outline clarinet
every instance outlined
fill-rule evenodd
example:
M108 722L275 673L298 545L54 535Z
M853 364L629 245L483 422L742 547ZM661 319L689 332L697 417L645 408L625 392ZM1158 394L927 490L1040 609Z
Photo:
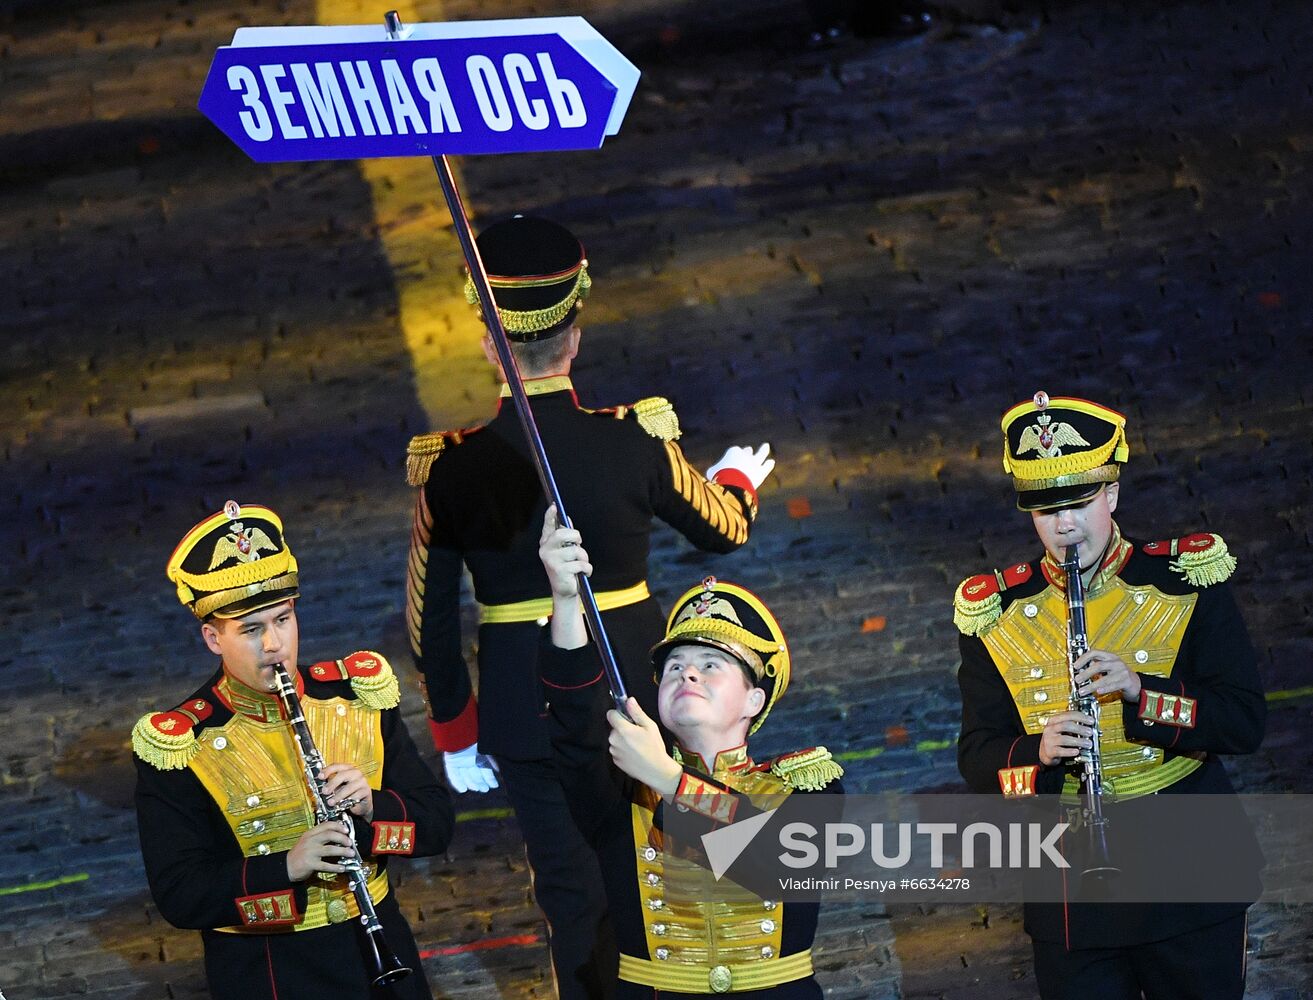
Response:
M1111 863L1107 843L1107 819L1103 809L1103 776L1099 721L1100 704L1089 683L1083 693L1075 681L1075 663L1090 650L1085 611L1085 590L1077 544L1067 546L1063 566L1066 578L1067 618L1067 650L1070 686L1069 708L1093 718L1091 746L1078 754L1076 760L1081 772L1081 782L1085 797L1083 813L1088 839L1087 863L1081 874L1100 881L1115 878L1121 870Z
M319 776L325 765L304 717L292 679L282 662L273 665L277 693L296 739L298 752L314 805L316 825L329 820L345 821L349 831L353 829L347 811L355 803L348 799L335 807L328 806L324 791L324 782ZM360 921L368 947L367 957L372 965L372 983L380 987L410 975L413 970L402 964L388 944L368 889L365 866L353 836L351 856L341 859L350 888L360 910Z

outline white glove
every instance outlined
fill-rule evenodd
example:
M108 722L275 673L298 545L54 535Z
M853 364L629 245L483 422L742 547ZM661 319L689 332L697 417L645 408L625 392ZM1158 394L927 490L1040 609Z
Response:
M738 471L750 481L754 490L758 489L775 467L775 459L769 458L770 448L769 443L764 443L754 452L751 448L743 446L731 446L717 463L707 471L706 478L713 481L718 473L729 468Z
M499 786L496 763L492 758L479 752L477 742L461 750L443 753L443 765L449 785L456 793L471 792L485 793Z

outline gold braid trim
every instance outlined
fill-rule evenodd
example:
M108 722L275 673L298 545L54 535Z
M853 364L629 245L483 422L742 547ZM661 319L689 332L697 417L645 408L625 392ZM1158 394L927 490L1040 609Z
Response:
M193 614L199 619L203 620L212 613L246 598L254 597L261 593L274 590L295 589L299 586L298 572L291 572L265 580L203 596L190 605ZM296 569L295 560L291 568Z
M182 732L175 734L166 734L159 731L151 722L156 713L148 713L140 718L133 729L131 739L133 750L139 758L160 770L178 770L186 768L200 748L190 725Z
M244 587L290 572L295 572L297 568L289 550L285 548L271 555L207 573L195 574L176 568L172 580L180 586L185 585L193 591L213 592Z
M771 763L769 771L792 788L805 791L819 791L832 782L842 777L844 773L842 766L835 761L826 747L817 747L812 749L780 757Z
M1218 534L1210 534L1213 544L1203 551L1180 553L1174 561L1169 564L1172 570L1182 575L1191 585L1205 587L1226 581L1233 574L1238 562L1229 552L1224 540Z
M397 707L400 702L399 683L388 661L380 654L370 651L369 655L377 658L381 666L379 672L371 676L350 676L350 683L359 701L368 707L380 711Z
M666 641L689 635L699 636L736 642L756 652L774 654L782 650L780 645L756 635L741 626L719 618L699 617L695 616L676 623L666 634ZM767 673L772 674L768 667Z
M592 282L585 263L565 297L555 305L544 309L520 311L498 307L498 312L505 330L509 333L519 334L523 340L532 340L537 338L528 335L542 332L555 326L562 321L576 302L587 297ZM473 306L479 303L478 292L471 277L467 277L464 288L465 299ZM536 283L518 279L508 280L500 283L490 279L490 287L532 287ZM537 284L553 284L555 279Z
M965 581L957 589L954 596L954 623L964 635L978 635L996 622L1001 616L1001 595L995 592L980 600L973 600L962 594Z
M648 397L635 402L631 407L639 424L648 435L664 441L677 440L681 435L677 415L669 401L661 397Z
M415 487L423 486L427 481L433 464L446 448L446 436L441 431L415 436L410 442L407 449L406 470L406 477L408 485Z
M1048 458L1024 459L1011 456L1006 439L1003 446L1004 470L1020 480L1041 480L1080 473L1115 462L1124 462L1129 457L1124 428L1118 428L1111 440L1095 449Z
M1033 480L1014 478L1014 488L1016 492L1025 492L1079 485L1087 485L1097 483L1109 483L1119 481L1120 465L1113 464L1082 472L1074 473Z

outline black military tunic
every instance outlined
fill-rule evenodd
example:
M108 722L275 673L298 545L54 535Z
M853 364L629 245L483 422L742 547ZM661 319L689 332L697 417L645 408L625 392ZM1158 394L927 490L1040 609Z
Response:
M486 427L418 439L437 447L418 499L410 559L408 622L419 669L423 672L439 750L461 749L478 739L481 751L512 760L545 759L551 755L541 718L543 701L536 671L537 619L550 614L550 591L537 551L546 505L516 413L506 401ZM580 408L568 377L526 381L536 422L569 515L583 537L594 568L591 582L603 611L608 633L632 693L650 707L653 694L648 649L662 637L664 623L655 600L644 596L652 521L661 518L702 550L727 553L746 542L756 499L747 487L709 482L688 464L673 436L678 434L673 412L663 400L643 400L633 406L595 412ZM458 606L462 562L470 568L476 599L485 609L479 635L480 698L476 718L468 670L461 653Z
M555 757L575 819L600 859L620 952L618 1000L644 1000L672 996L705 1000L725 994L768 1000L820 1000L823 992L812 975L811 950L819 915L818 902L782 902L733 885L735 867L717 881L705 867L705 857L692 861L666 853L662 837L664 803L651 789L625 776L611 764L607 750L606 691L593 645L567 651L553 647L545 632L540 662L550 697L550 729ZM782 809L789 796L818 793L841 810L842 770L822 747L785 756L765 765L755 765L743 746L721 753L714 763L683 755L685 771L674 801L694 831L683 840L696 842L699 818L709 833L718 823L747 818L756 811L752 799ZM813 822L822 809L813 803L807 817Z
M524 834L538 902L547 918L560 997L597 996L614 972L614 951L606 925L604 892L596 862L574 826L552 763L537 665L539 620L551 614L550 589L537 552L546 505L515 410L506 400L488 425L470 431L425 435L411 443L408 471L412 485L419 485L408 570L408 629L417 664L424 677L435 745L442 751L461 750L477 740L482 751L494 755ZM710 483L686 461L677 442L678 424L669 404L658 398L599 412L581 408L568 377L526 381L536 422L570 519L583 536L594 569L591 579L611 644L632 694L653 714L655 693L648 651L663 635L664 619L656 600L646 593L646 572L653 518L664 520L702 550L727 553L746 542L757 502L750 483L734 471ZM462 650L458 611L462 562L469 568L482 615L477 642L481 697L476 704Z
M253 692L218 672L175 710L144 716L134 731L137 771L136 804L142 850L152 895L163 917L177 927L201 929L210 994L218 1000L287 1000L293 998L431 997L412 935L385 880L389 855L430 856L446 850L455 820L449 796L419 756L395 705L397 682L379 654L359 653L302 669L302 709L327 763L350 762L361 768L374 791L373 823L354 819L356 838L364 861L375 868L369 885L388 943L413 973L384 991L371 992L355 904L342 878L291 883L286 868L287 852L313 823L313 810L290 729L271 696Z
M1262 740L1266 710L1255 654L1226 579L1234 566L1220 537L1204 534L1148 544L1122 539L1115 530L1109 552L1088 590L1086 607L1091 647L1117 653L1139 676L1144 691L1133 705L1107 695L1101 717L1105 785L1124 800L1150 794L1232 794L1233 788L1218 755L1254 752ZM1062 792L1069 768L1040 764L1039 750L1044 718L1067 707L1069 683L1065 654L1065 582L1052 559L1045 558L965 580L956 598L961 657L962 726L958 749L959 769L973 792L1023 795ZM1247 904L1097 904L1070 902L1026 904L1025 928L1037 942L1059 942L1068 950L1118 947L1166 939L1242 915ZM1256 894L1259 856L1254 849L1227 859L1232 866L1250 866Z

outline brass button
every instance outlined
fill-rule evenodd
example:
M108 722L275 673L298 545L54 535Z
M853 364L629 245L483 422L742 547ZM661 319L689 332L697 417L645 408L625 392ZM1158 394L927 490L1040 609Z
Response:
M247 807L253 808L259 805L261 800L259 795L255 794L251 794L245 799Z
M770 934L774 932L776 926L774 921L770 919L763 919L760 923L761 932L765 934Z
M327 915L329 922L335 924L344 922L349 919L350 914L346 902L340 898L333 898L327 904Z
M730 991L732 984L732 972L727 966L718 965L711 969L708 975L709 988L714 993L724 993Z

